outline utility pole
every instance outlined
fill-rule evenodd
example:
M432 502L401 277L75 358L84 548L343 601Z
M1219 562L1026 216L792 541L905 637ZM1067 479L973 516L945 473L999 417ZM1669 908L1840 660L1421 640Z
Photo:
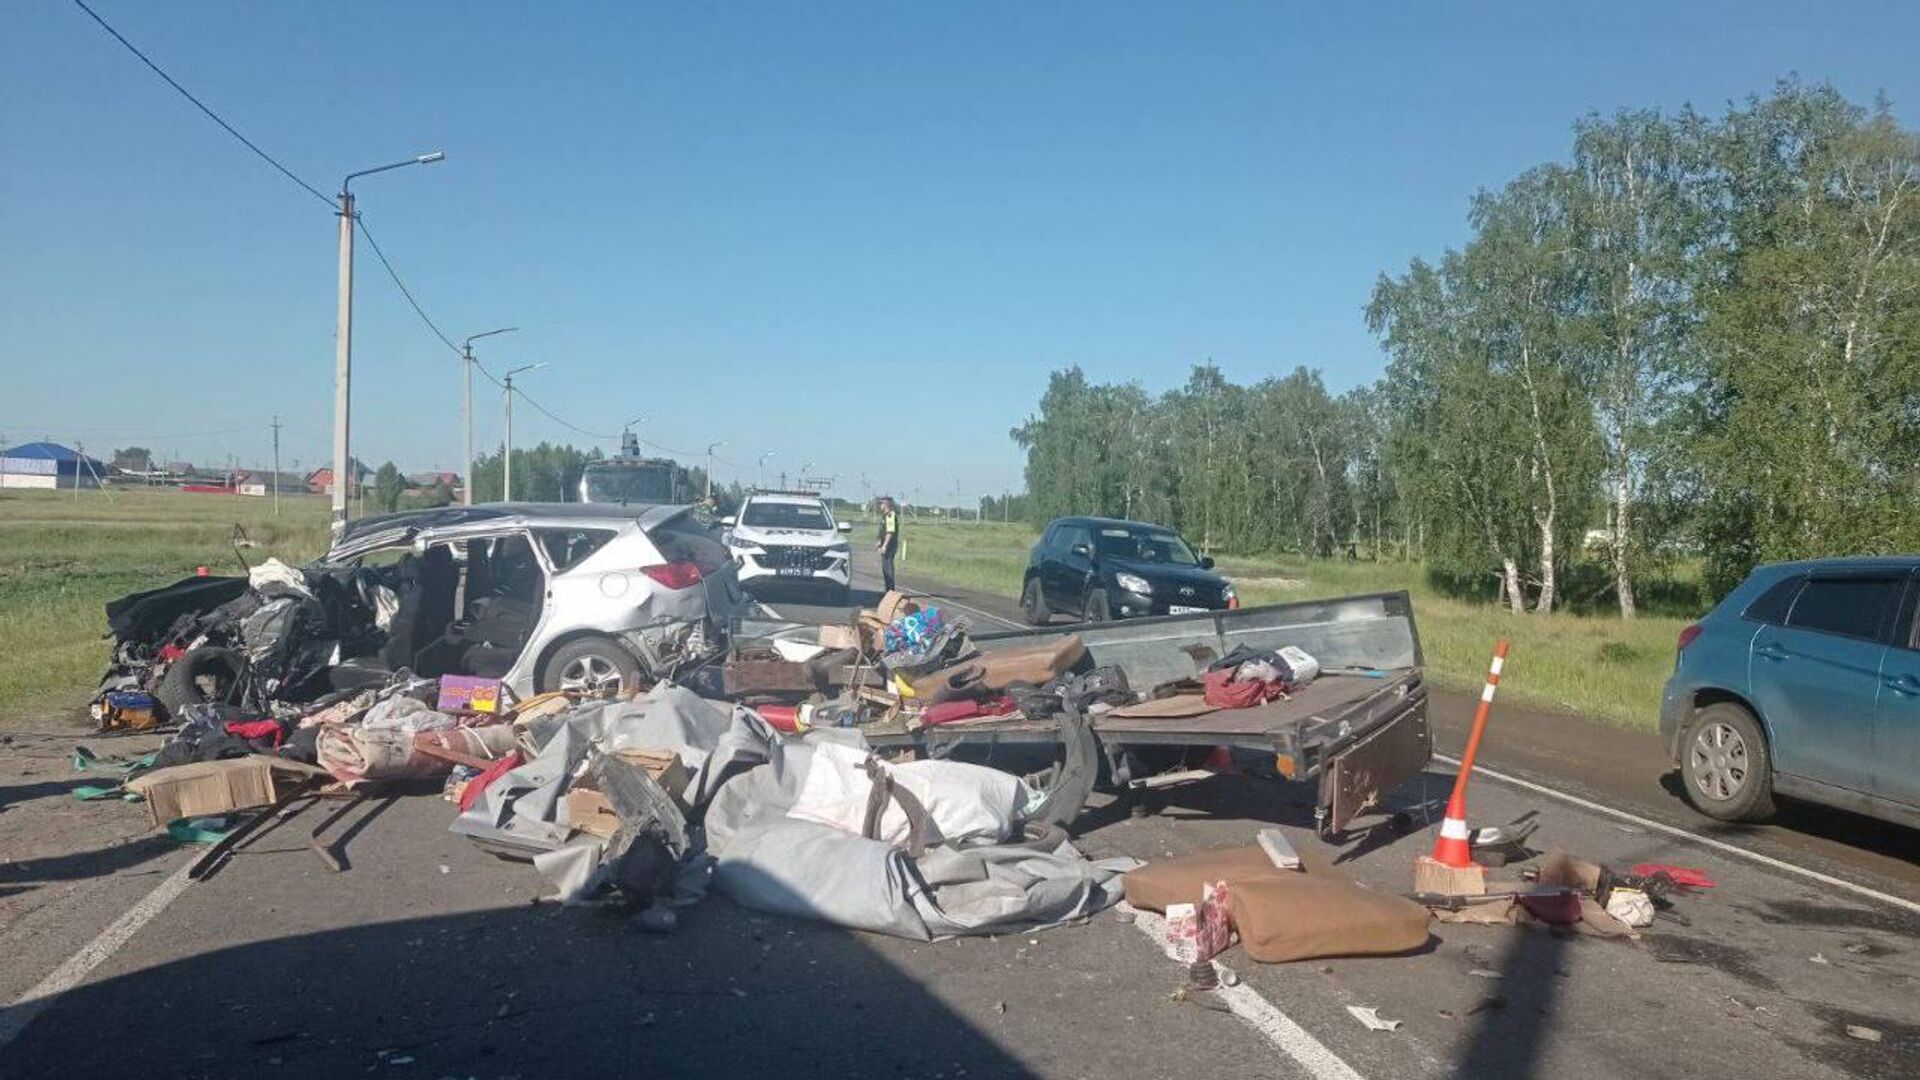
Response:
M271 475L273 506L273 514L277 517L280 511L279 487L280 479L280 436L281 422L277 414L274 414L271 426L273 433L273 467Z
M503 461L503 501L511 502L513 498L512 477L513 430L512 426L513 408L513 379L516 374L546 366L544 361L509 370L504 374L505 430Z
M344 179L338 196L339 234L337 319L336 329L335 414L333 441L334 477L330 528L337 537L348 519L348 486L352 481L350 455L351 354L354 224L355 220L354 198L349 188L354 178L407 166L441 161L445 155L437 151L393 163L348 174Z
M708 445L706 450L707 462L705 493L705 497L710 500L713 493L713 479L715 452L717 448L727 445L725 441L716 441Z
M471 506L473 501L474 467L473 407L472 402L472 372L475 361L472 346L474 340L515 331L518 327L507 327L472 335L464 340L462 351L463 393L464 464L462 499L462 505Z
M337 303L333 451L334 462L331 507L331 529L337 538L348 520L348 478L350 471L350 407L352 306L354 241L354 199L344 181L339 198L338 298Z

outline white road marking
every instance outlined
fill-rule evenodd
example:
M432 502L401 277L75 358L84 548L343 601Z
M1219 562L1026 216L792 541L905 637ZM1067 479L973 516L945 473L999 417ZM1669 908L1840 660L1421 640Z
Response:
M1014 629L1029 629L1021 624L971 606L954 599L949 595L921 592L917 595L939 600L944 603L962 610L994 621L1006 627Z
M1689 841L1778 870L1794 874L1915 913L1920 915L1920 903L1906 899L1758 853L1735 845L1562 792L1476 764L1475 772L1497 781L1509 784L1583 808ZM1460 763L1458 759L1435 752L1432 758L1457 768Z
M0 1049L11 1043L57 998L75 987L178 897L190 884L189 871L195 860L189 860L174 873L102 931L99 935L25 993L0 1015Z
M755 600L756 604L767 618L778 621L786 618L771 606L762 601Z
M1213 993L1234 1015L1254 1029L1316 1080L1363 1080L1361 1074L1243 980L1232 986L1223 981ZM1151 912L1132 909L1123 904L1120 910L1132 912L1134 925L1160 952L1165 935L1164 918Z

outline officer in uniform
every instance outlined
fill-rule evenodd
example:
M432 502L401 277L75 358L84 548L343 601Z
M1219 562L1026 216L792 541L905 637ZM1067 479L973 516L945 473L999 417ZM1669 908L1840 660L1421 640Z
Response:
M876 550L880 557L884 589L889 592L895 590L895 557L900 548L899 515L894 501L889 496L882 496L877 503L880 525Z

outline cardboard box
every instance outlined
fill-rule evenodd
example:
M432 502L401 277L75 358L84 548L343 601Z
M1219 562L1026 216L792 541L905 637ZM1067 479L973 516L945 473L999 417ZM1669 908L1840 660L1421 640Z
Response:
M568 822L575 830L605 839L611 838L619 829L619 819L605 795L595 787L592 775L582 775L566 793ZM685 809L684 794L691 778L677 753L651 750L622 750L613 752L616 757L643 770Z
M851 626L831 625L821 625L818 630L817 643L831 650L860 649L862 645L861 636Z
M671 796L684 804L684 794L690 782L690 775L676 752L653 750L629 750L613 751L616 757L643 770Z
M277 800L281 786L304 779L329 776L325 770L284 759L263 755L208 762L200 762L154 770L127 782L126 789L143 795L153 823L159 827L177 819L213 815L269 805Z
M1481 896L1487 893L1484 869L1477 865L1461 868L1454 868L1438 862L1427 856L1416 856L1414 887L1415 892L1452 896Z
M499 679L450 674L440 676L437 709L445 713L471 712L496 713L500 710L501 683Z

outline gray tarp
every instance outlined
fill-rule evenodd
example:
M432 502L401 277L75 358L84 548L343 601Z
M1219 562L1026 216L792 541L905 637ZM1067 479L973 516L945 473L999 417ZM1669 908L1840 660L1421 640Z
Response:
M710 701L673 684L663 684L634 701L590 703L533 723L528 733L539 749L535 758L496 779L470 809L454 820L451 831L529 853L556 849L566 842L570 830L562 797L583 763L594 750L647 749L677 752L694 777L690 793L700 790L708 763L723 766L744 752L749 761L764 760L763 739L750 728L760 720L748 711L743 721L729 705ZM749 728L747 735L737 731L743 724Z
M709 807L706 819L708 851L715 856L714 883L738 903L754 909L921 940L964 934L1011 932L1059 924L1103 910L1121 898L1117 877L1137 865L1133 860L1087 861L1067 842L1049 851L1011 844L933 847L917 860L891 845L817 823L790 818L787 813L803 787L812 755L806 743L787 739L770 745L767 762L725 783Z
M586 705L536 725L530 735L540 748L536 758L497 779L472 808L453 822L452 831L536 856L536 866L570 901L590 895L606 878L597 841L569 841L563 794L583 764L597 751L632 748L677 751L692 774L687 800L697 809L706 804L704 840L716 884L746 907L921 940L964 934L1010 932L1059 924L1100 911L1120 899L1117 877L1137 864L1131 860L1087 861L1067 842L1047 851L1019 845L935 846L918 859L883 842L787 815L805 784L814 746L827 741L864 748L865 741L855 730L817 729L802 737L780 736L751 710L710 701L680 687L664 684L636 701ZM686 862L675 894L695 897L704 857Z

